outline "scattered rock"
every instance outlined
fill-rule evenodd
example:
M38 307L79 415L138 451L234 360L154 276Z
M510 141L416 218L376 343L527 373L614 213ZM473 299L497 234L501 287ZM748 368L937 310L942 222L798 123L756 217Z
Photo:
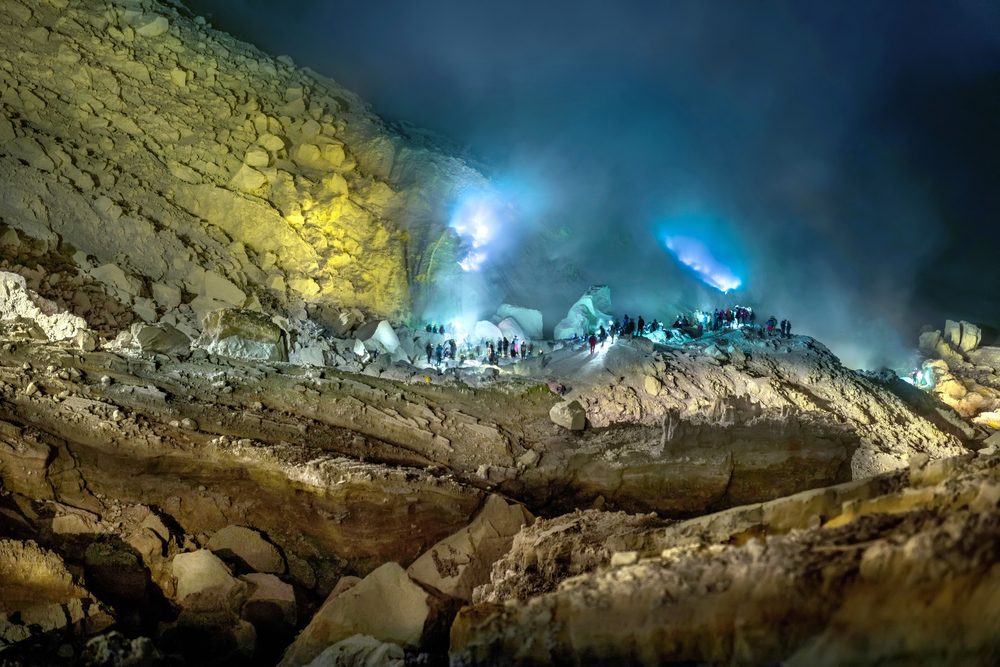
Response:
M212 354L236 358L269 361L287 361L288 355L284 331L270 320L267 316L257 312L229 309L221 309L209 313L203 320L202 333L194 344Z
M403 648L396 644L389 642L384 642L366 635L354 635L327 648L308 664L308 667L403 667L405 655Z
M454 598L471 601L474 588L489 581L490 569L495 561L509 550L514 536L534 519L520 504L508 504L499 496L491 495L469 526L437 543L415 561L406 571L412 579L432 589Z
M143 353L158 353L172 355L183 355L189 353L191 341L188 336L169 324L161 323L152 325L142 324L134 324L131 331L133 338Z
M394 642L403 646L418 646L431 611L429 595L409 578L404 570L396 563L386 563L372 572L360 582L340 593L331 595L285 653L280 665L288 667L308 664L329 646L357 634L371 636L382 641Z
M557 425L569 430L576 431L583 430L586 423L586 412L582 405L577 400L571 401L563 401L555 405L551 408L549 413L551 421Z
M168 19L162 16L157 16L147 21L136 27L136 33L144 37L153 38L161 36L169 30L169 23Z
M280 627L294 628L297 621L297 606L293 587L272 574L252 573L239 577L250 586L250 594L242 609L241 616L259 629Z
M246 592L246 585L235 578L223 562L209 549L201 549L193 552L177 554L171 562L171 571L176 583L175 599L183 608L202 610L238 608Z
M230 525L214 533L205 546L223 558L237 558L255 572L281 574L285 572L285 562L277 548L272 544L264 539L258 531L246 527Z

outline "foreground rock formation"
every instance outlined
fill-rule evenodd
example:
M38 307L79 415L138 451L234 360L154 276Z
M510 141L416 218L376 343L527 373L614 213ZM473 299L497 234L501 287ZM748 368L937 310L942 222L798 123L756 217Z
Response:
M208 354L200 340L179 355L118 346L118 339L91 351L85 329L59 342L15 332L35 325L25 317L0 349L0 472L5 532L53 551L83 573L83 596L132 636L152 636L157 650L189 661L306 664L336 645L338 653L446 655L451 620L462 604L544 599L563 579L684 542L699 531L726 542L725 525L749 536L813 525L892 488L896 477L866 481L853 464L875 434L895 460L965 451L961 437L925 418L940 414L896 391L893 382L854 374L810 340L761 341L737 332L679 349L622 340L596 358L559 342L500 376L433 374L404 362L365 365L363 374L256 359L238 360ZM563 401L539 377L551 374L574 384L568 393L586 415L583 431L553 422L551 411ZM16 653L56 651L45 635L23 628L10 634ZM746 503L758 504L672 526L668 521ZM777 497L839 482L846 485L781 502ZM598 427L627 396L634 411ZM714 387L716 403L690 401L698 387ZM821 392L830 399L788 407L797 397ZM740 364L720 360L719 349L747 356ZM675 389L657 365L668 361ZM655 393L647 390L649 376L662 383ZM832 386L813 387L824 372ZM407 612L388 603L407 598ZM659 513L631 517L620 510ZM491 647L483 659L501 662ZM859 415L866 401L879 408ZM84 638L101 624L76 631ZM550 517L531 527L534 514ZM559 516L588 506L589 512Z
M861 664L990 664L1000 653L994 625L1000 618L1000 557L996 535L1000 525L1000 457L942 461L928 469L917 466L895 479L873 479L861 497L843 504L819 501L816 493L776 502L770 510L799 515L797 523L776 526L752 507L697 521L702 531L714 520L709 540L688 540L684 524L653 530L662 554L640 550L615 555L595 572L565 580L555 592L501 605L480 605L463 609L452 630L451 665L585 663L607 664L761 664L820 665ZM840 491L832 488L825 499L832 500ZM590 535L598 544L604 535Z

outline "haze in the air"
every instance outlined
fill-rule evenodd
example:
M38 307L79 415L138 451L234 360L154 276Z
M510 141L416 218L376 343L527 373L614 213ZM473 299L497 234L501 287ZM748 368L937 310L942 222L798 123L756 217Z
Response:
M852 366L901 365L921 323L958 317L995 325L1000 319L999 223L1000 128L1000 6L990 2L598 2L465 2L454 0L359 2L192 0L186 4L224 28L274 54L285 54L357 91L385 117L439 132L478 158L518 215L496 234L482 271L499 299L543 309L551 325L590 283L608 283L618 311L672 319L676 306L711 307L738 300L757 305L762 314L791 318L796 332L816 335ZM741 287L724 297L667 249L667 237L684 238L707 250Z

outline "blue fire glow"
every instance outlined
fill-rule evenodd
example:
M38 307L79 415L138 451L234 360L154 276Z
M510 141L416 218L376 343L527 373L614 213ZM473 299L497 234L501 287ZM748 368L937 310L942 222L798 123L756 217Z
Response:
M458 263L464 271L478 271L488 259L487 247L493 239L500 224L499 215L502 205L494 194L477 192L462 197L453 212L449 225L468 245L468 250Z
M717 260L707 245L698 239L686 236L668 236L666 240L666 246L677 259L696 273L702 281L724 293L737 289L741 286L742 282L728 266Z

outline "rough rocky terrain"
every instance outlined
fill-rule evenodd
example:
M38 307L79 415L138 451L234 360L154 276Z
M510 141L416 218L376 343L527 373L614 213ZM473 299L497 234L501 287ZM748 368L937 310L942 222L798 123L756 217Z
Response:
M951 407L962 417L970 420L976 426L994 429L1000 428L1000 346L984 344L982 330L974 324L963 321L958 322L947 320L943 333L939 330L926 330L919 336L920 351L927 357L922 366L923 374L922 383L929 386L942 403Z
M596 350L565 340L545 341L541 313L508 303L473 326L459 358L431 364L424 354L455 336L412 326L416 314L456 269L463 241L446 227L454 198L489 187L483 176L415 130L390 127L338 84L217 32L178 4L141 0L0 0L0 65L0 385L0 664L206 664L307 665L692 663L789 664L996 664L998 476L1000 358L976 326L962 321L920 336L930 384L911 386L890 372L855 373L811 337L766 337L751 329L618 340ZM598 286L576 301L556 328L567 335L613 313L609 289ZM534 347L524 359L485 363L474 346L514 334Z
M995 625L1000 618L1000 573L997 535L1000 528L1000 458L993 456L944 460L928 468L915 465L908 478L841 506L809 507L791 532L773 531L762 521L729 513L726 529L717 525L713 539L672 545L653 555L641 550L614 554L598 571L567 579L554 591L525 600L463 608L452 629L451 664L770 664L809 665L872 664L994 664L1000 654ZM680 524L659 535L658 547L684 532ZM808 496L784 502L796 510L814 499ZM594 533L590 537L599 547L605 536ZM747 539L750 528L762 531ZM877 478L868 484L880 485L886 482Z
M489 189L486 179L418 134L409 136L378 119L356 95L316 73L296 68L287 58L275 59L211 27L179 6L148 1L3 0L0 19L6 39L0 49L0 173L6 185L0 199L0 242L6 267L17 269L35 290L84 318L97 330L116 332L133 321L163 320L193 334L205 313L221 306L247 307L304 319L306 302L322 317L325 305L361 308L372 314L402 316L429 298L430 277L452 269L459 251L447 230L447 210L458 192ZM43 273L35 269L40 257L48 265Z

